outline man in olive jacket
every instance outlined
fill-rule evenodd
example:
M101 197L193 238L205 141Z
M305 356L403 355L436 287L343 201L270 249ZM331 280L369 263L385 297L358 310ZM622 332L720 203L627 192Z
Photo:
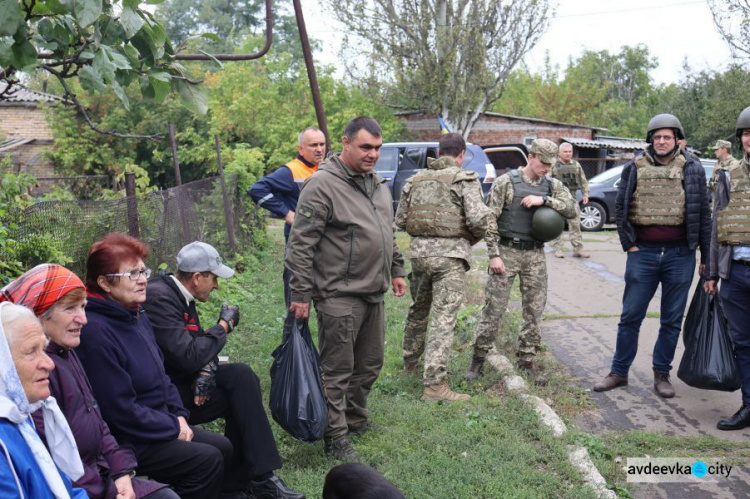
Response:
M370 117L358 117L347 124L343 138L343 152L339 155L330 155L303 186L286 251L285 265L291 273L291 309L299 320L308 318L310 301L314 301L318 319L319 345L329 411L325 442L326 452L337 459L353 460L360 457L346 438L347 433L358 435L372 427L367 406L368 394L382 367L384 352L384 295L391 285L395 296L404 296L406 286L403 259L396 244L393 226L392 199L385 180L373 171L382 143L382 132L378 123Z

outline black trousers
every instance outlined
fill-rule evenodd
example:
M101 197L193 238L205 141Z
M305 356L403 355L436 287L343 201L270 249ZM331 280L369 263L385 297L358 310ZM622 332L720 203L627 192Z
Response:
M259 378L248 365L240 363L218 365L216 378L217 387L210 399L201 406L196 406L193 401L193 393L189 386L178 386L185 407L190 411L189 424L202 424L221 418L225 419L225 435L234 448L232 462L226 466L225 473L224 490L245 490L252 478L281 468L282 463L264 407Z
M148 476L157 481L171 485L175 492L183 499L212 499L219 498L222 488L224 462L230 462L232 454L232 446L225 437L193 426L194 438L189 442L179 440L152 443L144 450L138 453L138 473Z

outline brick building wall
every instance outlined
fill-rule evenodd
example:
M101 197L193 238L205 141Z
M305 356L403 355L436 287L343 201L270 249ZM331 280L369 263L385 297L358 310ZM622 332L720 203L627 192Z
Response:
M37 177L48 177L54 175L54 164L47 158L45 154L53 144L53 135L47 124L45 107L31 103L2 103L0 107L0 135L7 139L35 139L35 141L13 148L10 152L14 170L32 174Z
M527 139L546 138L559 144L561 137L572 137L588 139L593 139L597 131L602 129L580 125L560 123L530 118L517 117L488 113L484 113L473 127L468 138L469 142L481 145L506 144L521 144L526 143ZM416 141L438 141L441 134L437 118L433 115L421 113L408 113L399 116L406 121L408 140Z

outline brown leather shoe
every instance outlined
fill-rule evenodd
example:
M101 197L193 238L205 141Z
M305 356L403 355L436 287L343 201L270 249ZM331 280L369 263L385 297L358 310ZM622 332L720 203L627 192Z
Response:
M447 382L444 381L437 385L425 386L421 399L425 401L438 401L442 400L447 401L468 401L471 397L467 394L456 393L450 389Z
M665 373L654 370L654 386L656 391L661 397L666 398L671 398L675 396L675 391L670 381L670 377L669 373Z
M590 258L590 254L582 249L578 249L580 250L576 250L573 252L573 256L579 258Z
M485 358L483 357L479 357L475 354L473 355L471 364L469 368L465 374L465 379L470 380L476 380L479 376L483 374L483 369Z
M600 382L595 384L593 388L594 391L599 392L608 391L615 388L619 387L628 386L628 380L627 376L624 377L611 372Z

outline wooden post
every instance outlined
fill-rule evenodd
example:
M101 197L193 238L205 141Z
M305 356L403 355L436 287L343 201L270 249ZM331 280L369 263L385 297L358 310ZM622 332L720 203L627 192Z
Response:
M135 174L132 172L126 172L125 175L126 180L125 182L127 206L127 213L129 234L135 238L140 238L138 213L135 183Z
M233 219L225 182L224 170L221 155L221 149L218 135L215 135L215 142L217 153L217 159L221 185L225 220L227 228L230 250L232 254L236 254L236 245L233 222Z
M173 123L169 123L169 136L170 142L173 158L173 164L176 184L174 185L181 186L181 174L177 151L177 147L174 132L174 127Z

